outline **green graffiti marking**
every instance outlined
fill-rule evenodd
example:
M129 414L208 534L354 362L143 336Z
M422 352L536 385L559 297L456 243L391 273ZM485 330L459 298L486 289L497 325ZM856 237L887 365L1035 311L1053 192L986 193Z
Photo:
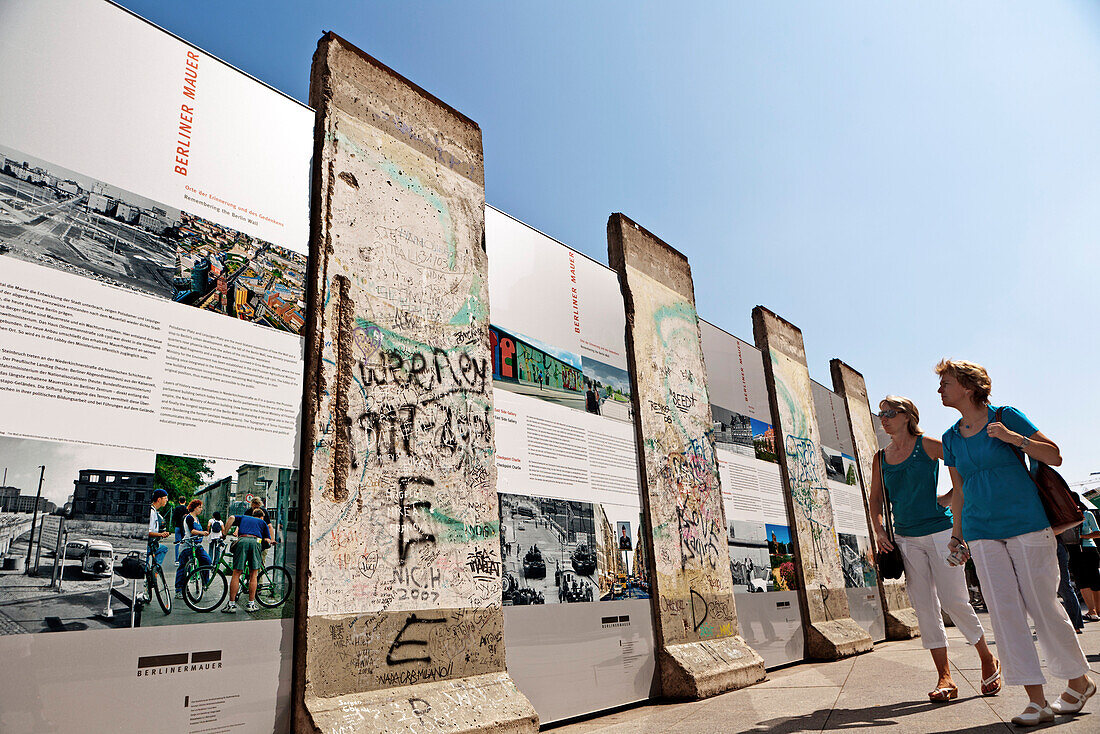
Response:
M437 539L450 543L461 544L498 537L500 526L500 521L468 524L463 521L449 516L436 510L431 510L428 514L438 525L443 530L437 535Z

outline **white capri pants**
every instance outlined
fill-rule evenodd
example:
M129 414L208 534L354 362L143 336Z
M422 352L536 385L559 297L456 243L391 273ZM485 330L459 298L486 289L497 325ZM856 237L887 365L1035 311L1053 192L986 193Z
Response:
M946 632L941 613L941 604L969 644L973 645L984 636L984 630L970 602L963 566L948 566L946 558L949 554L948 546L951 536L951 528L928 535L915 537L894 536L903 556L906 588L918 619L923 647L928 650L947 647Z
M1089 666L1065 609L1056 597L1060 576L1055 537L1051 528L1000 540L975 540L969 544L988 608L1006 683L1012 685L1037 685L1046 683L1028 620L1029 615L1035 626L1035 634L1045 654L1050 672L1057 678L1072 679L1085 674Z

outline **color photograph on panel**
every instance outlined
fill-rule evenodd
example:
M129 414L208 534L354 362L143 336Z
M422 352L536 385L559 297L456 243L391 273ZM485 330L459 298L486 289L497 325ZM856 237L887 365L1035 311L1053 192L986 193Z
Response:
M155 521L167 537L150 539L146 564L156 603L160 606L161 580L172 591L173 603L163 616L154 613L145 617L148 626L292 617L296 551L296 522L298 495L298 470L237 462L160 454L156 456L154 489L166 492L164 509L153 508L161 518L150 517L149 533Z
M583 357L552 346L532 337L512 333L493 325L490 329L490 340L493 351L493 376L495 385L506 390L622 421L629 422L631 418L629 377L624 370L588 357Z
M174 208L0 145L0 254L80 275L105 283L296 334L304 323L304 284L306 256L258 239L194 213ZM222 205L206 204L221 212Z
M771 573L777 590L782 591L792 591L797 589L797 576L794 565L794 546L791 540L789 525L781 525L765 524Z

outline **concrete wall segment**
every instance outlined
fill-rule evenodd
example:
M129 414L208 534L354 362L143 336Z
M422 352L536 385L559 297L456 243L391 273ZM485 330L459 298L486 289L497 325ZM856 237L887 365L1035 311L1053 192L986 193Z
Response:
M830 494L825 483L826 475L802 335L798 328L762 306L757 306L752 313L754 337L764 356L766 381L768 386L775 430L782 439L782 450L777 451L782 476L790 500L788 507L801 580L799 585L809 657L834 658L866 651L871 647L870 636L851 618L843 578Z
M830 370L835 391L843 400L848 417L864 496L864 506L868 516L868 528L875 548L877 546L870 517L869 499L874 457L878 450L878 442L864 378L862 374L839 359L831 359ZM886 579L879 573L880 589L888 639L909 639L919 635L915 612L912 608L906 592L904 579Z
M479 127L331 33L325 35L315 56L310 99L318 113L314 176L313 242L316 252L311 280L303 448L303 478L305 586L300 598L296 651L298 722L309 730L324 726L335 698L358 695L376 703L390 696L398 710L371 709L375 716L436 716L436 731L471 731L470 695L451 701L456 683L483 675L501 718L527 731L537 726L537 716L504 674L499 524L494 453L482 153ZM376 730L366 716L348 731ZM418 696L387 693L418 685Z
M663 691L668 696L700 697L757 681L763 676L762 660L739 638L732 588L725 522L714 443L711 411L690 273L685 257L621 214L615 214L608 221L609 261L618 272L626 306L628 363L635 386L633 401L649 559Z

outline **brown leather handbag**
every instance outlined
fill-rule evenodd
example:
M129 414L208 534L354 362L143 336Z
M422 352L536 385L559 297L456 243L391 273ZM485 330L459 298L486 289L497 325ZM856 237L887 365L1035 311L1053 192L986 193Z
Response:
M1083 523L1083 513L1064 478L1050 466L1031 457L1032 470L1029 471L1023 451L1016 446L1012 446L1014 452L1028 474L1035 483L1050 525L1056 535ZM1002 408L998 408L995 414L994 421L1001 422Z

